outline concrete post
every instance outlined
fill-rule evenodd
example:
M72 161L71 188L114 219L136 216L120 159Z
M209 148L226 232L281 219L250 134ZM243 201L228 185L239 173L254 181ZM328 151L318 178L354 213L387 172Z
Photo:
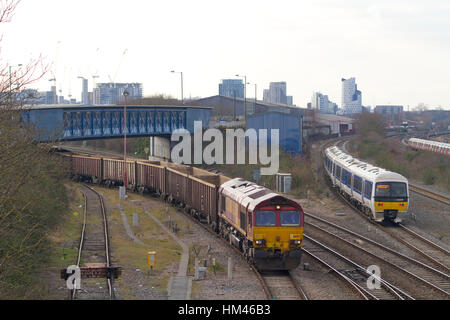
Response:
M127 198L126 191L124 186L120 186L119 189L119 196L120 200L126 200Z
M133 213L133 226L136 227L137 227L139 223L138 222L138 213Z
M194 279L197 280L198 280L199 277L198 272L199 262L198 258L195 258L194 271Z
M228 280L232 280L232 258L230 257L228 257Z

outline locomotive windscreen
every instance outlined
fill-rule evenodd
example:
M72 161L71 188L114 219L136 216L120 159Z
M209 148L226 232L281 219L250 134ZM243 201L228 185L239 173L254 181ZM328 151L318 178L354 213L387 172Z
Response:
M298 226L300 223L300 215L298 211L281 211L280 214L280 224L283 226Z
M407 198L407 190L406 183L400 182L382 182L376 184L375 193L376 202L377 201L382 201L382 199L388 199L399 198L399 201L404 201L404 198Z
M276 224L276 212L274 211L257 211L256 214L256 225L259 226L275 226Z

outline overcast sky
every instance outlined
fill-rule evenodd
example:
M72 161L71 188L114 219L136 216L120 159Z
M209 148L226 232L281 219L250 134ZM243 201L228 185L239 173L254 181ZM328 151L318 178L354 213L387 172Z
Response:
M92 87L92 74L99 74L98 82L109 82L109 76L117 82L143 82L144 94L165 93L180 98L180 77L169 70L183 71L185 97L218 95L218 85L221 79L234 78L237 73L247 75L247 81L253 84L247 87L248 98L254 96L254 82L258 88L258 98L262 100L262 91L273 81L287 81L287 95L293 95L295 104L304 108L314 92L319 90L341 106L341 78L355 77L362 94L363 105L396 104L415 106L419 103L450 108L450 0L367 1L359 0L264 1L238 0L217 1L211 0L158 1L132 0L123 1L109 0L23 0L17 9L12 22L2 26L2 58L12 64L24 63L42 53L49 62L54 62L53 71L58 81L57 85L66 97L70 91L79 101L81 97L81 81L77 76L89 77L89 91ZM53 74L49 74L35 86L42 90L49 90Z

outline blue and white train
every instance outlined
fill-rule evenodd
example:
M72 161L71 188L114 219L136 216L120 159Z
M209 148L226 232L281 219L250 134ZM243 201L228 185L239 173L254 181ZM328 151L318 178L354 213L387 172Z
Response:
M324 166L333 186L337 188L346 198L362 211L366 213L372 220L380 222L385 219L399 223L407 212L409 196L408 180L401 175L372 165L361 161L344 152L336 146L325 149Z

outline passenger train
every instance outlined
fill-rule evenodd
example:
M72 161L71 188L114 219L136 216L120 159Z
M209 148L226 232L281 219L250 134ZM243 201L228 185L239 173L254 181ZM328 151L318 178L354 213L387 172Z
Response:
M414 149L417 150L425 150L440 153L445 155L450 156L450 144L442 142L429 140L414 138L410 138L408 141L408 145Z
M152 193L177 206L205 224L243 252L248 261L252 263L260 270L288 270L297 267L300 263L303 240L303 228L304 212L299 204L266 188L240 178L233 179L194 167L161 161L138 161L128 160L126 164L127 176L127 188L144 193ZM86 181L109 186L123 185L123 177L124 161L120 159L94 156L78 155L71 153L61 153L68 164L72 177L79 181Z
M369 216L374 221L380 222L386 219L399 223L407 212L409 195L408 180L401 175L369 164L361 161L344 152L336 146L325 149L324 166L333 186L358 208Z

